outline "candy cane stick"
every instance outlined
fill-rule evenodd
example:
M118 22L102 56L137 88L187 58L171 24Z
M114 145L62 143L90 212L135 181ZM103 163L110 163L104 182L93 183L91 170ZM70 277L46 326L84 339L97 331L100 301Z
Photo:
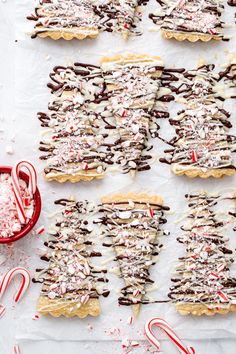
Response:
M0 283L0 298L3 296L9 284L14 277L19 274L22 276L22 281L19 289L16 294L15 293L14 300L15 302L19 302L28 288L30 283L30 274L27 269L19 267L15 267L17 268L13 268L7 272L5 274L2 279Z
M23 201L21 195L19 179L19 173L21 168L23 167L27 168L27 169L29 173L29 187L28 185L29 192L32 198L36 190L37 186L37 176L36 171L34 167L30 162L26 161L19 161L12 169L11 175L12 179L13 189L16 201L16 206L19 218L21 223L25 223L27 219L24 210L24 206Z
M178 349L181 354L195 354L195 351L193 347L185 347L181 340L180 339L175 333L165 320L164 320L160 318L154 318L150 320L145 324L145 334L151 344L152 343L159 351L160 349L160 344L153 332L152 329L153 326L157 326L163 330L170 338L176 345Z

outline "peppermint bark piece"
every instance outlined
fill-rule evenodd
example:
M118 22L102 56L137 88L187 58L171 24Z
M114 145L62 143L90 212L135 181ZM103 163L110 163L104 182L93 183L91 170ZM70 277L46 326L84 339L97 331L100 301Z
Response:
M212 40L221 40L225 38L222 32L224 25L221 19L221 16L224 9L223 1L219 0L204 0L200 1L196 0L181 0L177 1L173 0L159 0L161 7L161 11L150 15L149 17L153 20L154 23L159 24L161 32L164 38L169 39L173 38L179 41L187 40L191 42L195 42L199 40L206 42Z
M210 177L219 178L225 175L234 175L235 169L232 153L236 151L236 137L231 134L229 130L232 126L229 120L231 114L224 109L224 94L218 89L219 85L220 75L214 72L214 66L210 65L204 65L196 70L186 71L183 74L180 85L176 91L178 94L182 95L181 103L183 104L183 108L174 119L170 119L170 124L175 127L176 134L169 143L173 147L165 151L168 157L160 160L171 165L172 171L177 175L186 175L189 177L199 177L206 178Z
M81 40L87 38L95 38L98 34L97 17L95 14L93 4L91 0L39 0L38 4L35 9L35 13L27 18L36 22L31 38L40 37L44 38L49 37L55 40L62 38L66 40L70 40L74 38Z
M148 303L149 299L146 296L146 287L154 282L150 278L149 267L155 263L155 258L159 253L162 247L159 242L159 238L163 233L160 228L160 225L165 223L164 211L170 209L163 205L162 197L143 194L134 194L130 193L125 195L117 194L110 197L103 197L100 211L104 213L101 222L106 227L105 235L109 237L109 241L104 242L104 246L113 248L116 254L115 260L119 263L120 275L124 280L125 285L120 292L120 296L118 300L120 305L131 305L134 313L137 317L141 304Z
M77 202L66 199L62 199L55 202L63 207L60 213L50 231L48 240L45 244L48 250L41 258L49 263L47 269L38 269L34 281L43 284L40 296L37 305L37 311L43 315L50 315L54 317L64 316L69 317L77 316L83 318L89 316L97 316L101 313L99 298L100 294L107 296L109 292L99 287L97 282L106 282L105 274L106 270L97 269L92 263L92 257L102 256L99 252L94 252L92 229L92 225L89 220L89 216L94 210L94 205L88 202Z
M215 212L214 207L221 198L220 196L211 196L204 192L186 195L189 207L189 212L187 222L181 227L183 234L176 239L187 248L184 257L179 258L180 262L176 270L176 278L172 278L173 284L170 290L169 296L175 305L178 312L183 315L191 314L197 316L205 315L224 314L231 312L236 312L236 279L230 275L230 266L234 262L232 250L228 248L228 237L224 236L223 232L227 221L223 218L221 219ZM222 210L219 214L222 216Z
M151 115L151 111L155 103L155 99L159 88L159 77L161 76L163 65L160 57L144 55L129 54L125 56L104 57L101 61L101 65L104 78L109 94L109 100L114 117L117 129L119 133L119 138L116 144L115 150L117 154L117 160L123 168L125 172L131 172L131 174L135 174L142 162L142 151L145 147L147 142L149 131L149 123Z
M53 95L48 107L48 113L40 112L38 115L43 127L49 128L40 143L40 150L47 154L40 157L42 160L46 160L47 164L44 170L46 179L50 181L55 180L59 182L64 182L68 180L71 182L86 181L103 178L105 172L107 155L104 146L104 135L102 124L102 115L106 110L106 102L107 98L104 92L104 81L102 77L100 68L89 64L76 63L71 67L55 67L53 72L50 76L53 82L48 85L51 88Z

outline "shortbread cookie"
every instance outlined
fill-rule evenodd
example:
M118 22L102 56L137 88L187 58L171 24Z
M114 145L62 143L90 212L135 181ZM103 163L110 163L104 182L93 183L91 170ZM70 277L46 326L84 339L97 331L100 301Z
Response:
M159 24L161 32L164 38L169 39L173 38L179 41L187 40L191 42L201 41L206 42L212 40L222 40L224 37L222 32L223 24L221 17L224 7L222 0L205 0L201 1L195 0L182 0L178 1L174 0L162 0L157 2L159 2L161 6L161 10L149 15L155 24Z
M116 254L115 260L119 263L120 275L124 280L125 286L120 290L120 295L118 300L120 305L128 305L132 306L134 314L138 315L141 304L148 303L149 299L146 295L146 287L154 282L150 279L149 267L155 263L155 258L159 253L162 247L159 241L159 236L164 235L159 226L166 222L164 215L164 211L170 209L164 206L161 197L144 194L137 194L129 193L124 195L116 194L110 197L103 197L100 210L103 214L100 220L101 224L105 225L105 235L110 239L104 242L104 247L113 247Z
M154 105L156 96L159 88L159 78L161 75L163 67L160 57L156 57L147 55L138 55L130 54L125 56L119 55L112 57L106 57L102 58L101 63L103 75L109 94L109 100L114 117L116 126L119 134L118 140L115 145L115 149L117 156L117 162L121 164L124 172L131 172L133 175L138 169L142 162L142 150L145 148L149 131L149 124L151 112Z
M94 205L87 202L77 202L65 199L61 199L54 203L61 205L62 209L55 223L50 229L48 242L45 243L48 250L41 258L49 263L47 269L37 269L36 275L33 281L38 282L43 284L41 294L38 301L37 310L40 314L45 315L49 314L54 317L64 316L69 317L77 316L83 318L89 315L93 316L97 316L101 313L99 299L100 295L107 296L110 292L102 286L98 287L98 282L104 283L107 281L105 277L106 271L96 268L92 263L92 257L102 256L100 252L94 252L93 246L92 225L89 221L89 214L94 211Z
M173 172L177 175L186 175L189 177L199 177L206 178L210 177L219 178L225 175L229 176L235 174L235 166L233 161L232 152L236 151L236 137L228 132L232 125L229 120L231 114L224 109L224 96L218 89L218 82L221 78L218 74L214 73L214 66L208 65L204 65L198 69L184 72L183 77L176 92L183 97L180 101L185 108L179 112L176 118L170 120L170 124L175 127L176 135L168 142L172 147L165 151L167 155L166 159L161 157L160 161L170 164Z
M35 9L35 13L27 18L36 22L31 38L40 37L44 38L49 37L55 40L62 38L66 40L70 40L74 38L81 40L87 38L95 38L98 34L98 30L97 17L94 11L94 6L91 0L79 0L81 1L73 0L68 1L66 0L39 0L39 3Z
M187 222L181 227L183 234L176 239L187 248L185 256L179 258L180 263L176 269L176 277L172 279L173 285L170 290L169 296L175 305L178 312L183 315L191 314L197 316L204 315L225 314L231 311L236 312L236 279L231 276L229 269L232 262L233 264L232 250L227 247L228 236L223 235L224 228L228 221L222 217L222 213L217 215L214 207L221 198L220 196L211 196L203 192L186 195L189 205L189 212Z
M43 137L40 143L40 149L45 154L40 158L46 161L46 166L44 170L45 178L50 181L53 180L60 182L71 181L69 182L88 181L95 179L100 179L104 177L107 159L111 160L104 149L104 140L106 136L101 127L103 114L105 115L107 103L107 98L104 92L104 81L102 77L100 68L92 65L86 64L75 63L73 67L55 67L53 72L50 76L53 82L48 85L51 88L53 95L49 105L47 113L40 112L38 115L43 127L49 128Z

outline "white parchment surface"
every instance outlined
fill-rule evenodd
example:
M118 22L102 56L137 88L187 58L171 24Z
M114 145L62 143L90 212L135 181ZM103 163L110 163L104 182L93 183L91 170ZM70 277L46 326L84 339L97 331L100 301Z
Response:
M66 65L76 61L98 64L101 56L126 52L145 53L162 57L166 67L172 66L194 68L202 57L209 63L215 63L219 66L228 61L236 45L235 38L228 42L194 43L179 43L175 41L167 41L161 38L158 32L149 30L155 28L147 14L157 6L155 0L151 0L144 10L143 36L135 37L126 42L118 35L103 33L96 40L74 41L69 42L38 39L33 40L25 33L31 30L34 23L26 20L26 16L32 12L34 3L30 0L14 0L10 16L5 17L5 21L10 30L14 32L14 55L8 59L14 62L14 72L8 73L12 90L9 90L9 113L14 106L14 119L8 122L7 130L16 135L15 142L11 142L14 148L14 154L10 157L3 152L5 146L1 141L1 164L12 164L19 159L26 158L35 163L39 176L39 185L41 192L43 207L38 226L43 225L47 228L51 221L48 217L56 208L52 202L56 199L73 195L77 199L94 199L98 201L101 196L119 191L142 190L154 194L160 194L172 211L167 216L168 222L164 227L170 231L170 235L162 238L164 246L156 265L152 267L151 274L159 288L149 295L156 299L166 299L166 295L171 284L170 279L176 265L178 256L183 255L184 247L177 243L176 238L180 233L180 225L177 221L187 209L184 197L185 193L201 189L216 192L236 186L236 177L229 177L222 180L191 180L184 177L176 177L170 171L169 166L158 162L166 146L160 141L154 141L154 150L157 159L150 171L138 173L133 181L129 176L119 174L109 175L103 181L83 182L75 185L68 183L61 185L51 182L45 182L42 175L43 163L39 161L38 145L42 129L36 116L36 112L46 110L51 91L45 86L49 80L48 76L54 65ZM146 320L154 316L163 317L175 328L181 338L196 339L223 338L233 338L236 334L236 314L206 318L183 317L177 314L173 305L167 304L144 305L139 316L133 326L127 325L127 319L132 313L130 307L119 307L117 303L117 289L123 285L122 279L110 274L110 283L111 295L105 299L101 299L102 313L100 317L81 320L76 318L68 319L63 318L55 319L50 317L33 320L36 313L36 303L41 286L32 284L26 296L15 310L15 320L17 324L16 335L17 339L78 340L119 340L124 337L144 340L143 327ZM15 244L11 250L1 247L2 257L12 251L13 257L2 264L2 271L16 265L26 265L33 276L35 268L43 265L38 254L42 248L46 234L40 236L30 235ZM174 132L166 121L161 126L161 134L167 138ZM226 7L226 20L233 23L234 8ZM231 249L236 247L236 233L229 232ZM235 128L235 111L231 117ZM236 270L233 265L231 273L236 274ZM229 104L228 108L233 111L233 105ZM110 256L105 253L104 260ZM10 143L11 137L9 132L8 140ZM235 32L235 28L227 31Z

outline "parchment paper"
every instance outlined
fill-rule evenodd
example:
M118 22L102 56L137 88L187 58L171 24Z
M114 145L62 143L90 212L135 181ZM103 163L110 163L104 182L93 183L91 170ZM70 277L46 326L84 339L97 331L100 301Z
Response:
M180 224L175 224L187 209L184 197L185 193L200 189L216 192L226 188L235 186L236 177L225 178L224 180L191 180L184 177L175 177L170 171L169 166L158 163L158 158L163 155L165 144L160 141L154 141L154 149L157 159L150 171L139 173L133 181L129 176L120 174L110 175L103 180L73 185L68 183L61 185L43 180L42 172L44 164L39 161L38 143L42 129L36 117L36 113L47 109L50 93L46 85L49 80L48 76L54 65L65 65L78 61L96 64L102 55L110 55L126 51L159 55L163 58L166 67L176 66L180 67L195 68L200 58L205 58L206 62L220 65L228 60L236 42L234 38L229 42L193 43L179 43L175 41L167 41L161 38L159 33L148 31L155 26L148 19L148 13L157 6L153 0L145 7L143 23L144 31L143 36L131 38L127 43L118 35L101 34L97 40L76 41L68 42L37 39L33 40L25 33L31 29L34 24L24 19L33 11L33 2L29 0L14 1L12 8L12 16L5 20L14 33L16 39L14 61L14 72L9 74L14 76L14 89L11 93L11 101L15 108L15 120L11 126L17 137L14 146L15 152L10 161L7 155L2 156L2 163L12 163L21 158L27 158L35 164L39 173L39 183L43 204L42 214L38 226L43 225L47 228L51 221L47 216L55 210L53 200L72 195L78 199L94 199L98 201L101 196L118 191L142 190L155 194L160 194L173 213L168 214L168 224L163 226L170 231L170 236L163 237L164 248L160 254L158 263L152 267L151 274L159 289L151 294L152 298L161 299L165 298L171 284L170 279L178 257L184 253L184 247L177 243L176 238L180 233ZM76 318L70 319L62 318L58 319L41 317L37 320L33 320L36 313L35 307L41 286L32 284L27 295L15 310L18 324L16 333L17 339L80 340L119 340L123 337L143 339L143 327L146 320L154 316L164 317L175 328L181 338L195 339L222 338L233 338L236 333L236 315L232 314L210 318L183 317L177 314L173 305L167 304L144 305L139 317L131 327L127 323L127 319L132 313L130 307L118 307L116 290L124 283L114 275L109 275L112 294L106 299L101 299L102 314L99 318L80 320ZM35 268L43 265L38 256L47 234L40 236L30 235L13 246L14 257L4 264L2 270L14 265L27 265L33 277ZM174 132L167 122L162 122L161 132L166 138ZM226 18L233 22L234 9L226 6ZM230 232L230 245L233 249L236 244L236 233ZM236 113L232 113L233 124ZM232 102L226 107L232 109ZM7 251L1 248L3 255ZM231 272L235 274L234 266Z

